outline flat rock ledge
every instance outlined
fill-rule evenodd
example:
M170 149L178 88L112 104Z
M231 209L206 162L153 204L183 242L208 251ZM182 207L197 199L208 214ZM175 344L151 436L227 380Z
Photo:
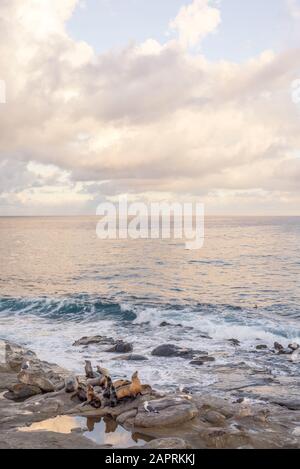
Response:
M182 391L164 395L152 390L150 386L143 385L142 394L135 399L122 402L115 407L106 407L97 409L89 405L84 405L70 392L66 392L66 385L70 380L70 372L50 363L39 360L35 353L10 342L0 340L0 345L4 353L0 357L0 448L105 448L90 440L81 432L73 432L67 435L48 431L22 432L19 428L59 416L90 417L99 422L99 418L112 417L117 425L121 425L125 430L145 436L145 440L153 440L139 448L151 449L224 448L300 448L300 439L299 380L294 377L279 377L278 382L265 385L252 384L253 379L241 381L240 370L229 369L224 368L224 377L231 378L229 390L224 389L223 379L219 382L222 398L215 396L207 388L207 393L189 395ZM197 352L198 356L205 357L201 352ZM29 368L24 367L29 360Z

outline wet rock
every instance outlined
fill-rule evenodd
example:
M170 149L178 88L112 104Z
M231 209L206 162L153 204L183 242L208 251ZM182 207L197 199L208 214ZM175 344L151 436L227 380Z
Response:
M35 353L31 351L26 349L23 347L13 343L4 340L0 340L0 348L5 353L1 354L0 369L1 372L7 372L11 371L18 372L21 370L22 363L27 360L35 359L36 357Z
M76 376L70 375L65 380L65 391L68 393L72 393L77 391L78 389L78 382Z
M215 362L215 358L213 357L205 356L201 356L193 359L190 363L192 365L197 366L201 366L205 364L206 363Z
M36 370L30 371L32 370L25 370L27 371L22 371L18 374L18 378L20 382L26 385L35 386L39 388L44 392L52 392L56 389L55 388L54 384L49 380L41 370Z
M143 406L139 407L138 412L134 420L134 426L146 428L175 426L191 420L198 415L199 412L194 403L183 398L172 398L169 397L151 401L151 406L156 409L157 413L146 413Z
M261 344L256 346L256 350L264 350L268 349L267 345Z
M192 447L184 440L180 438L162 438L158 439L155 439L143 446L143 449L191 449Z
M94 336L88 336L90 337L85 336L78 340L73 343L73 346L86 346L94 344L105 345L111 345L115 343L114 339L109 337L98 335Z
M237 339L236 339L232 338L234 339L229 339L228 342L232 345L236 347L239 347L241 344L239 340Z
M18 383L9 388L9 392L4 395L7 399L19 401L17 400L24 400L33 396L37 395L41 393L41 389L39 387Z
M205 420L213 425L222 425L225 423L226 419L226 417L219 412L211 410L212 411L208 411L203 417Z
M177 346L173 344L164 344L155 348L151 353L153 356L168 357L177 357L188 358L192 359L198 352L191 349L184 348ZM203 352L203 355L208 354L205 352Z
M284 348L280 343L276 342L274 344L274 348L277 352L281 352L285 349Z
M124 342L125 341L119 340L118 340L113 347L109 348L110 349L105 350L105 352L112 353L126 353L134 351L133 350L133 348L132 344Z
M292 350L293 351L295 351L299 349L300 348L299 344L295 343L292 343L288 345L288 348Z
M123 355L111 358L113 359L111 360L115 360L132 361L144 361L148 360L148 358L142 355L134 354L131 354L127 355Z

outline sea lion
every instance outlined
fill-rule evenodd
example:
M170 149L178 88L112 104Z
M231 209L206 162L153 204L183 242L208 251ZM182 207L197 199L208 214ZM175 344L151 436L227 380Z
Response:
M87 403L91 405L96 408L102 407L101 406L101 398L94 390L94 388L90 385L88 385L86 393Z
M108 406L114 407L117 405L118 401L116 390L113 384L110 376L109 376L107 377L106 378L106 387L103 393L103 398L106 399L105 405L110 405Z

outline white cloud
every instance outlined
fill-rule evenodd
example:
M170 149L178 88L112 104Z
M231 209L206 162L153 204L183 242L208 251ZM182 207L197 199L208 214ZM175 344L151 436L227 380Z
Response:
M0 213L19 213L54 207L74 213L95 206L98 198L123 192L134 194L172 194L176 197L201 197L212 207L235 208L235 200L249 210L273 197L272 207L294 211L300 200L298 180L300 176L299 159L295 155L300 146L299 124L300 116L299 108L291 99L291 84L298 75L299 50L288 50L278 54L267 51L243 64L224 61L212 63L201 55L191 54L182 46L195 44L216 27L219 21L218 10L202 1L194 2L189 8L196 8L195 19L187 6L180 11L176 21L179 38L162 44L150 39L142 44L131 44L121 50L112 50L98 56L87 43L74 41L66 32L65 23L76 4L75 0L40 1L7 0L0 2L0 69L7 86L7 103L0 106L0 195ZM39 18L48 24L39 30ZM190 37L186 27L191 24Z
M185 47L189 47L194 46L206 36L217 29L221 21L221 15L219 9L211 5L211 0L194 0L191 4L182 7L175 19L170 22L170 29L178 32L180 43Z

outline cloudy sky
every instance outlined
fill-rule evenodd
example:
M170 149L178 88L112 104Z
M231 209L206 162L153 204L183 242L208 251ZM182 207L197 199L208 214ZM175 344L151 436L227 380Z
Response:
M95 214L98 202L128 193L132 199L151 200L201 201L205 203L207 214L300 215L300 0L147 0L0 0L0 215Z

